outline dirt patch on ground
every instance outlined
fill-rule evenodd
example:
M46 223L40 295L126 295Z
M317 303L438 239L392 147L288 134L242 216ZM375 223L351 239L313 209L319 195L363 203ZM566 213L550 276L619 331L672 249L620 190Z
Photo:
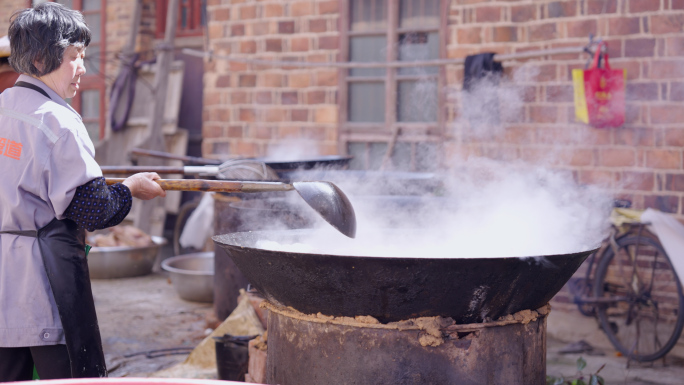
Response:
M111 377L145 377L154 372L166 368L184 360L188 355L218 323L214 315L212 304L191 302L180 299L165 275L160 272L141 277L105 280L92 280L93 294L103 343L103 347Z

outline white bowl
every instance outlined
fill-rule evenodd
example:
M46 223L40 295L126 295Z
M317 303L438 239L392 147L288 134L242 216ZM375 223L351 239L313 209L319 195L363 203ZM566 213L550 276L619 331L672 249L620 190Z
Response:
M189 301L200 302L213 302L214 290L214 252L203 252L176 256L164 260L161 265L164 270L169 272L170 278L175 290L181 298Z

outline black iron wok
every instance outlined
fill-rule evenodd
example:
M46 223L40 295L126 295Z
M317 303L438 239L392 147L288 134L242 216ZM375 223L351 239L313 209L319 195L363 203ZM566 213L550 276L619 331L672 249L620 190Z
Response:
M425 316L451 317L459 323L481 322L527 309L536 309L546 304L561 288L593 250L571 254L515 258L401 258L345 256L274 251L254 248L257 240L270 240L281 243L292 243L314 234L314 230L289 230L285 231L260 231L225 234L213 237L214 241L222 247L253 286L271 302L292 307L303 313L342 316L370 315L384 323Z
M250 159L262 162L278 172L289 172L297 170L322 169L335 169L346 168L354 156L342 155L329 155L327 156L316 156L307 158L292 160L280 160L273 158L239 158L242 159ZM216 165L221 165L227 161L223 160L190 156L185 156L173 154L167 152L150 150L138 148L133 148L130 154L136 157L145 156L173 160L180 160L187 164ZM133 162L137 164L137 157Z
M297 170L322 169L335 169L346 168L354 156L336 155L330 155L328 156L319 156L308 158L286 161L273 158L256 158L255 160L261 161L279 173Z

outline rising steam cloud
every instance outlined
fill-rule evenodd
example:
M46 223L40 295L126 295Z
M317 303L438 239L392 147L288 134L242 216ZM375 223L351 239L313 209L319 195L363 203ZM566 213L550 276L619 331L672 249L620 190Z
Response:
M556 151L549 151L542 163L529 164L516 160L501 161L463 156L458 156L434 177L441 182L441 188L433 189L423 198L412 197L413 202L404 207L396 202L388 205L389 200L355 193L368 188L367 183L339 177L334 181L348 193L357 212L358 228L356 239L347 239L319 221L321 232L299 243L286 245L273 240L261 240L257 247L277 250L342 255L417 258L503 258L566 254L589 250L598 246L606 234L612 201L611 194L599 186L578 185L570 171L549 167L557 163ZM497 82L483 81L468 94L450 98L460 101L460 113L452 128L456 143L465 143L464 137L501 144L501 136L507 124L520 120L524 105L521 89L527 84L534 84L537 73L535 67L523 66L508 78ZM382 195L383 186L375 185L375 191ZM389 226L395 230L385 231Z

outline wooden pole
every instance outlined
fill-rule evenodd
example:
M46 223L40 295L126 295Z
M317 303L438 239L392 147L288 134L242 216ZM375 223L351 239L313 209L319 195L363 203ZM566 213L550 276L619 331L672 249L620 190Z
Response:
M164 119L164 110L168 87L169 75L174 56L174 43L177 23L178 5L178 0L169 0L168 4L165 35L163 42L157 46L157 65L154 83L154 94L152 112L146 148L151 150L164 151L165 147L162 130Z
M135 7L133 15L133 20L131 33L127 42L122 51L123 56L127 59L130 59L130 57L135 51L136 44L139 28L141 18L142 8L142 4L143 0L135 0Z
M285 61L278 61L254 59L232 56L214 54L213 52L208 52L187 48L183 48L182 53L192 56L211 58L233 62L245 63L257 66L263 66L287 68L345 68L349 69L354 68L405 68L431 66L458 65L462 65L466 62L464 58L415 61L362 62L307 62ZM496 54L493 60L500 61L518 60L563 54L579 54L586 52L584 46L577 46L530 51L508 54Z

